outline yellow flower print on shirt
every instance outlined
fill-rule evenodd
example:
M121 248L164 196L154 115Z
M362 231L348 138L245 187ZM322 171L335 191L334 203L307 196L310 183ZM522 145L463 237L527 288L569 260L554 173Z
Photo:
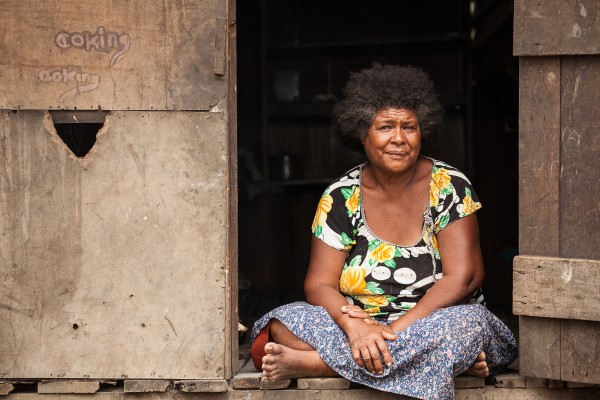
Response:
M331 210L332 206L333 200L332 196L328 194L324 194L321 198L318 205L313 221L312 226L312 231L317 235L319 235L323 225L325 224L327 217L327 213Z
M356 297L360 302L366 305L377 307L386 307L389 303L389 298L385 295L361 295ZM368 308L364 311L370 312L371 308ZM375 312L374 310L371 312Z
M357 187L355 187L352 193L349 198L346 199L345 205L348 211L349 215L356 213L359 207L360 193L360 189L357 185Z
M372 251L372 257L378 261L379 262L384 262L393 258L395 254L395 247L389 244L383 243L382 242L379 246Z
M356 214L360 207L360 186L353 186L351 187L341 188L341 193L345 200L346 213L349 216Z
M435 171L432 176L430 185L430 189L429 193L430 197L430 207L437 207L440 195L440 193L449 187L451 183L451 178L447 170L443 168L435 169L434 166Z
M481 203L473 201L471 192L469 188L465 188L465 196L463 199L463 203L457 206L457 211L459 212L460 218L471 214L478 210L482 207Z
M365 280L366 272L364 268L360 266L352 266L354 267L349 267L343 270L339 281L340 291L345 294L350 296L370 294L372 293L367 288L367 284Z

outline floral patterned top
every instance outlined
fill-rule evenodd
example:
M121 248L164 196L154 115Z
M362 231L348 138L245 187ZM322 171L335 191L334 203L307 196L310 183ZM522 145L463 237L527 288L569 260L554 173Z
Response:
M362 202L362 171L366 163L353 168L327 188L321 198L312 225L312 231L314 235L333 248L349 252L339 282L340 290L350 304L359 304L375 319L393 321L415 305L433 284L443 276L440 256L435 235L454 222L477 211L481 205L470 182L463 173L445 163L431 159L433 164L428 205L425 210L422 233L418 242L412 246L400 246L383 240L375 235L368 226ZM479 288L472 296L471 303L483 303L483 297Z

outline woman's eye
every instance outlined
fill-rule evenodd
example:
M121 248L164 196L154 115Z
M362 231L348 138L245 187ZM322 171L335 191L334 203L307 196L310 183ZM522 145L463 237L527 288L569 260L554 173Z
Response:
M392 128L390 127L392 126L386 125L383 126L379 129L384 130L389 130Z
M405 126L404 129L405 130L412 131L416 130L416 127L411 125L407 125L409 126Z

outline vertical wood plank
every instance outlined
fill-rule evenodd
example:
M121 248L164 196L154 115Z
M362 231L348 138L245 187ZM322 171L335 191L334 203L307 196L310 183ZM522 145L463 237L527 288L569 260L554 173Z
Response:
M235 0L227 0L228 18L228 42L227 46L228 64L228 150L229 154L228 161L228 267L229 272L227 293L229 310L228 314L230 333L229 360L225 359L226 371L225 376L228 380L238 371L238 323L239 319L238 294L238 214L237 149L237 61L236 53L237 43L236 12L236 5Z
M600 56L586 56L584 57L563 57L561 73L561 123L562 127L561 148L560 215L560 253L562 257L600 259L600 235L597 230L600 225L600 147L600 114L597 109L600 102Z
M561 380L561 375L560 339L561 331L560 320L556 319L519 316L519 366L521 375Z
M520 108L519 169L520 173L519 214L519 248L522 255L559 256L559 211L560 137L560 57L540 58L521 58L520 60L520 83L519 96Z
M600 322L596 322L575 320L562 320L561 323L561 378L562 380L586 383L600 383L600 348Z

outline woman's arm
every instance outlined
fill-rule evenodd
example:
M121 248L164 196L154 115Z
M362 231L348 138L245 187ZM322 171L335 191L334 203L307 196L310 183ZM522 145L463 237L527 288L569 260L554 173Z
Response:
M443 277L433 285L418 303L409 311L391 324L392 329L397 332L405 329L416 320L427 316L437 310L450 306L464 304L482 284L484 276L483 260L480 248L478 223L474 213L451 224L436 235L443 268Z
M360 366L366 368L373 373L383 373L382 357L384 363L389 366L393 361L385 340L395 340L397 337L379 326L370 325L359 319L353 319L349 315L342 313L342 307L349 304L339 290L339 280L347 254L329 246L317 238L312 237L310 261L304 287L306 298L310 304L322 306L326 309L333 319L348 336L355 362Z

